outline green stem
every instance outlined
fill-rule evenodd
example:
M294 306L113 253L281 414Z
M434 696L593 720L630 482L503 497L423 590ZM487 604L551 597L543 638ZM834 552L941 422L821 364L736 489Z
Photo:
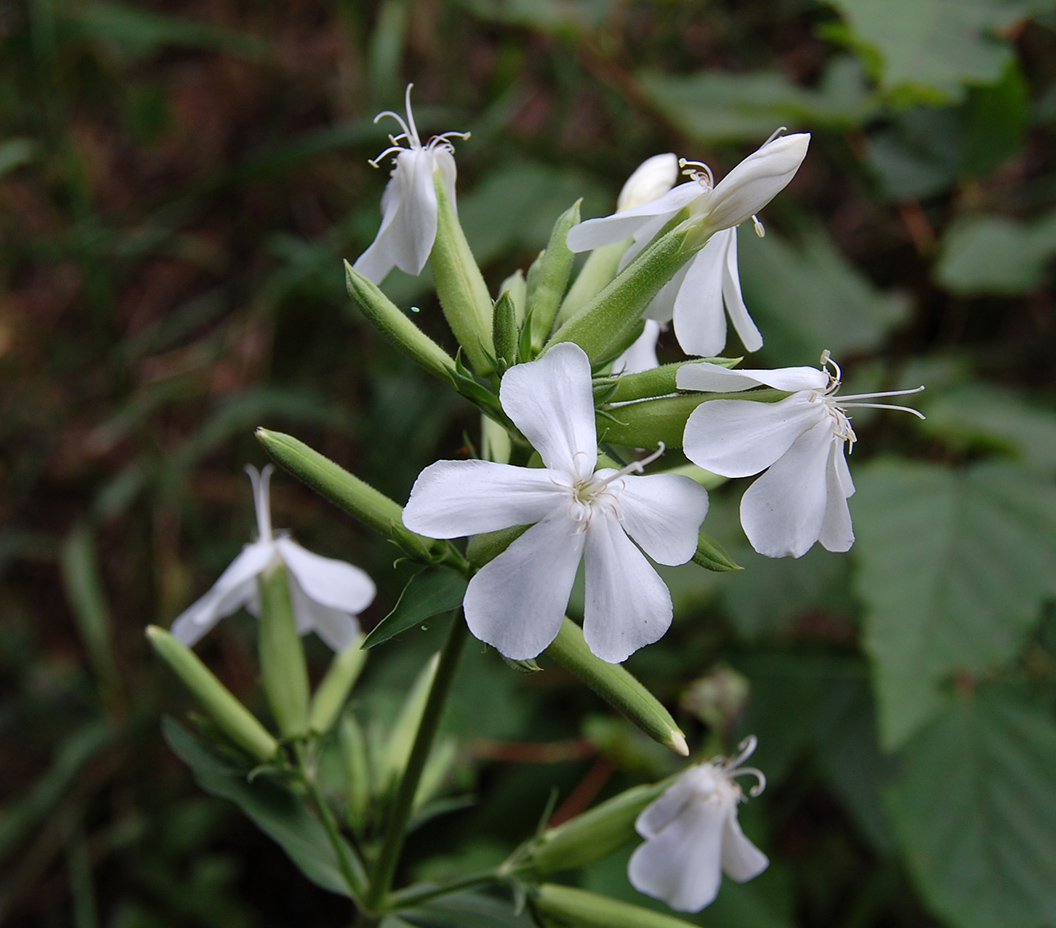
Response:
M357 903L365 897L367 882L367 876L365 868L355 851L343 839L329 805L317 786L314 774L308 762L304 742L295 742L294 747L302 777L336 857L339 868L353 898Z
M406 825L411 814L420 779L433 744L441 716L463 646L468 634L468 627L459 611L455 616L441 654L436 673L409 757L389 814L381 847L372 869L364 903L368 910L377 911L388 893L397 865L405 836Z
M400 911L458 891L500 881L504 876L499 870L491 869L440 885L428 884L420 884L392 894L389 898L389 907L394 911Z

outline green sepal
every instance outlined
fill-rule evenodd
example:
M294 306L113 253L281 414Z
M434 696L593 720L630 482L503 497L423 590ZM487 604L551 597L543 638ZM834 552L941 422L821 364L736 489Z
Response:
M479 569L496 557L526 531L530 526L522 525L476 535L471 537L467 545L466 558L473 567Z
M175 673L225 736L259 762L272 760L278 751L279 743L258 720L215 676L193 652L168 632L156 626L146 628L146 635L154 651Z
M504 290L494 305L493 321L495 350L497 359L508 367L519 362L518 340L519 332L516 306L509 290Z
M527 314L530 321L532 357L537 355L550 334L571 274L574 255L567 247L566 238L569 229L580 222L580 205L583 200L577 200L575 204L563 213L555 223L546 249L530 269L527 284Z
M437 293L445 316L451 329L476 372L483 376L491 372L492 368L488 358L494 355L492 332L492 301L486 284L473 256L453 204L449 200L441 174L438 170L434 175L434 185L438 200L437 232L430 258L430 262Z
M714 393L695 392L640 401L602 410L608 414L597 418L599 441L639 448L657 448L662 440L667 448L682 448L686 423L690 415L701 403L717 399L731 399L773 402L788 397L788 392L767 388L748 392Z
M376 646L436 615L453 611L461 605L468 581L465 577L445 567L429 566L409 580L392 611L379 622L362 643L362 648L368 649Z
M677 779L677 774L657 783L639 786L629 789L558 826L541 832L514 855L513 870L520 876L530 876L537 879L554 872L577 869L604 858L637 838L634 823L641 811L660 796Z
M539 665L535 659L515 660L500 654L505 665L511 669L521 673L530 674L541 672L544 669Z
M666 709L641 683L619 664L612 664L602 660L592 653L584 640L582 629L565 616L556 640L542 653L547 657L554 659L650 737L681 756L688 756L688 748L684 734Z
M555 321L555 327L559 328L580 310L617 276L620 261L633 240L627 239L594 250L590 253L568 291L563 301Z
M585 351L593 364L599 364L615 358L631 332L640 322L645 309L660 290L689 259L696 249L686 248L687 231L679 225L643 250L628 267L561 327L546 346L565 341L575 342Z
M692 559L693 562L709 570L720 572L742 570L743 568L735 562L720 544L701 530L699 537L697 550Z
M370 762L365 736L353 713L349 711L342 716L338 729L339 745L345 782L346 817L349 825L355 833L362 834L365 830L370 812L370 802L373 790L372 785Z
M676 381L679 369L688 363L698 363L694 361L662 365L650 370L629 374L620 374L595 379L593 386L595 402L626 402L666 396L679 393ZM727 368L733 368L744 359L711 358L706 360L710 363Z
M453 382L457 392L478 407L485 415L503 424L513 425L503 411L497 395L477 380L461 359L462 349L456 354L455 363L456 367Z
M415 560L431 563L445 563L462 572L469 570L465 559L450 542L433 539L412 532L402 525L402 509L398 504L304 443L286 434L258 428L255 434L270 456L285 469L329 501L392 540Z
M444 381L452 382L455 366L454 359L415 325L375 284L354 269L347 259L344 263L347 289L350 295L359 305L367 318L391 344L430 373Z
M324 734L331 729L339 716L352 689L362 670L366 660L366 652L363 648L364 636L361 634L345 648L334 655L329 668L313 695L309 713L309 729L316 734Z
M529 892L530 905L538 911L557 920L560 924L569 928L694 928L691 923L653 910L615 900L609 897L558 884L543 884Z
M290 739L306 737L308 730L309 681L301 637L297 633L290 595L287 569L281 562L268 570L258 578L260 601L258 628L258 647L262 687L279 729L284 738Z

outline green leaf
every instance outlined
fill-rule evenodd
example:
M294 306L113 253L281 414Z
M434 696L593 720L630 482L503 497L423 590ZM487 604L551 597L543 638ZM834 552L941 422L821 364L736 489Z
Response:
M420 928L533 928L535 922L525 913L516 914L510 903L476 893L465 892L439 898L416 908L403 911L399 915L409 923Z
M362 647L366 649L376 646L436 615L452 611L460 606L468 583L467 579L444 567L428 567L411 578L404 589L394 609L378 623L363 642Z
M939 284L951 292L963 295L992 294L1011 296L1032 293L1045 283L1047 265L1056 253L1056 216L1049 216L1034 222L1019 222L1002 217L976 216L954 224L944 236L941 255L935 269L935 277Z
M296 796L262 776L248 780L249 770L191 734L170 718L164 718L162 722L163 735L170 747L192 770L199 786L210 794L231 800L264 832L281 845L295 865L315 884L334 893L349 896L349 891L341 875L334 852L323 828Z
M982 450L1010 455L1025 465L1046 473L1056 472L1056 411L1034 404L1018 393L985 383L964 383L930 396L931 391L923 395L922 409L928 416L920 428L953 443L957 447L971 451Z
M858 492L853 502L859 566L856 588L866 607L866 646L873 660L882 740L888 748L895 748L948 705L944 685L955 673L982 674L1011 660L1037 621L1042 602L1056 592L1056 486L1014 465L987 462L957 472L936 466L888 460L877 462L856 473Z
M988 688L958 698L943 714L905 746L901 771L888 792L889 810L912 872L930 908L958 928L1031 928L1056 921L1056 783L1056 730L1049 710L1036 708L1014 690Z
M960 99L964 92L964 86L997 83L1013 56L1009 42L995 38L997 33L1034 12L1052 8L1051 0L827 0L843 17L850 32L849 41L863 56L866 63L879 63L878 79L883 89L900 101L919 100L931 102Z
M824 231L817 229L805 235L799 243L792 243L769 231L762 241L752 234L739 235L739 258L745 302L766 336L764 350L768 359L778 363L801 364L814 361L825 347L839 360L841 355L877 347L891 329L901 323L908 311L908 301L903 294L879 291L845 258Z

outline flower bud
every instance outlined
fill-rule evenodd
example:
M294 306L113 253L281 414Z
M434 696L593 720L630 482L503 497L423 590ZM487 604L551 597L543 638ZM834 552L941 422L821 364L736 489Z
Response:
M532 907L571 928L692 928L691 924L683 920L645 908L622 902L594 893L557 884L542 884L530 896Z
M574 255L568 248L565 241L568 230L580 221L580 199L558 218L554 226L546 249L529 272L527 296L527 318L531 327L531 346L532 356L537 355L551 331L570 277Z
M156 626L149 626L146 630L147 637L154 651L175 673L225 735L259 762L265 762L273 758L278 750L278 742L235 696L228 690L190 649L168 632Z
M557 637L545 651L543 655L553 658L605 700L652 739L684 757L689 753L685 737L667 710L641 683L619 664L610 663L599 658L592 653L585 642L581 628L565 616Z
M285 738L303 738L308 732L309 685L303 646L296 629L291 601L287 568L281 562L263 573L258 579L260 602L258 641L262 686L280 731Z
M648 158L632 173L622 188L617 201L617 212L630 209L649 203L672 189L679 177L680 170L677 156L673 153L663 153Z

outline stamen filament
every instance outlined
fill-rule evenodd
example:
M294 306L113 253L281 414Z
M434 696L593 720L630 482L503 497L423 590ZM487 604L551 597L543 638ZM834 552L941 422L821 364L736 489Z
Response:
M905 406L889 404L865 403L855 402L847 403L841 401L841 408L872 408L903 411L913 414L921 420L925 420L926 416L918 410Z

